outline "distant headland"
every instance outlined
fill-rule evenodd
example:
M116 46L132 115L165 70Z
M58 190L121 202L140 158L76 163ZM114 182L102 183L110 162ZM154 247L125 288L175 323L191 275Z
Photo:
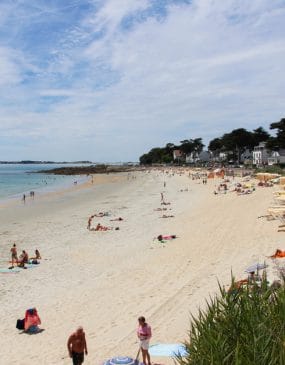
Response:
M142 169L141 167L135 164L112 165L100 164L96 165L82 166L69 166L37 171L37 173L53 174L58 175L83 175L102 174L111 173L128 172Z
M42 161L26 160L22 160L20 161L0 161L0 164L92 164L92 162L90 161L74 161L70 162L64 161L57 162L53 161Z

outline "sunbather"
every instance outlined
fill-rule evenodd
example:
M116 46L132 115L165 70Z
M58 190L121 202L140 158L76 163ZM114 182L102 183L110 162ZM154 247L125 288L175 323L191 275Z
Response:
M167 240L171 240L177 238L177 236L175 235L160 235L156 237L158 238L157 239L160 241Z
M27 332L32 333L36 333L40 331L39 327L37 327L41 324L41 320L37 312L36 308L31 308L33 309L28 309L25 314L24 329Z
M35 252L35 256L30 258L30 260L41 260L42 259L40 253L38 249L36 249Z
M22 253L19 258L18 265L20 267L25 267L25 264L28 263L29 258L27 253L24 249L22 252Z
M102 226L99 222L94 230L97 231L105 231L110 230L113 228L104 226Z
M274 255L268 257L273 258L281 258L285 257L285 251L283 251L279 249L277 249L275 253L274 254Z
M159 218L170 218L174 217L174 215L170 215L162 214L164 215Z
M111 221L123 221L123 218L119 217L117 218L109 220Z

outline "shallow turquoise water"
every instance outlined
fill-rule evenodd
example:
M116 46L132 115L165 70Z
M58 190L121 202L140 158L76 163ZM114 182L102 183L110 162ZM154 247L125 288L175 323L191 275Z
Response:
M52 169L57 167L66 166L71 166L73 165L42 164L39 165L35 164L0 164L0 200L21 197L24 193L28 195L30 191L35 191L35 194L40 193L57 190L65 187L72 186L75 181L81 182L84 178L76 176L67 176L32 173L36 171Z

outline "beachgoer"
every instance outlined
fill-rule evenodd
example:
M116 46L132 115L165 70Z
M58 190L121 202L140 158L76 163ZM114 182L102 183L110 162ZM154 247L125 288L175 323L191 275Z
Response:
M36 308L31 308L33 309L28 309L25 314L24 326L24 330L27 332L32 333L36 333L40 331L39 327L37 327L41 324L41 320L37 312Z
M95 231L104 231L111 230L111 228L109 227L103 226L99 223L98 223L95 229Z
M24 204L26 200L26 195L24 193L22 198L23 202Z
M92 220L92 216L90 216L88 220L87 229L90 230Z
M137 337L139 338L140 342L140 346L142 353L143 361L144 365L151 365L150 356L148 351L149 347L149 341L152 335L151 327L146 323L145 317L142 316L138 318L138 321L139 325L137 329Z
M109 220L111 221L123 221L123 218L119 217L117 218Z
M36 260L41 259L41 257L40 253L38 249L36 249L35 252L35 258Z
M11 253L11 257L12 267L14 267L14 263L17 264L18 260L17 251L16 244L14 243L10 251Z
M159 218L171 218L175 216L173 215L167 215L163 214L163 216Z
M88 353L86 339L85 334L82 327L78 327L76 331L72 334L70 336L67 343L67 346L70 358L72 358L73 362L73 365L81 365L84 361L84 351L86 356Z
M158 237L157 235L157 239L160 241L167 240L171 240L177 238L177 236L175 235L166 235L168 236L163 235L159 235Z
M22 253L19 258L18 265L20 267L24 267L26 262L27 264L29 259L27 252L24 249L22 252Z

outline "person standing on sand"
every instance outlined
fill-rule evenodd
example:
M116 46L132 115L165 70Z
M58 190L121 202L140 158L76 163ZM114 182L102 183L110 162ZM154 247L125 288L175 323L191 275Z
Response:
M82 327L78 327L76 331L72 334L70 336L67 343L68 350L70 358L72 358L73 362L73 365L79 365L83 364L84 360L84 351L86 356L87 355L88 355L87 345L86 341L85 334Z
M137 335L140 341L140 347L142 352L143 362L144 365L151 365L150 356L148 351L149 347L149 341L152 335L151 327L146 323L145 317L142 316L138 318L138 321L139 325L137 329Z
M87 229L90 230L91 226L92 218L94 217L90 216L88 220Z
M17 264L18 260L17 251L16 244L14 243L10 251L11 253L11 257L12 267L14 267L14 263Z

